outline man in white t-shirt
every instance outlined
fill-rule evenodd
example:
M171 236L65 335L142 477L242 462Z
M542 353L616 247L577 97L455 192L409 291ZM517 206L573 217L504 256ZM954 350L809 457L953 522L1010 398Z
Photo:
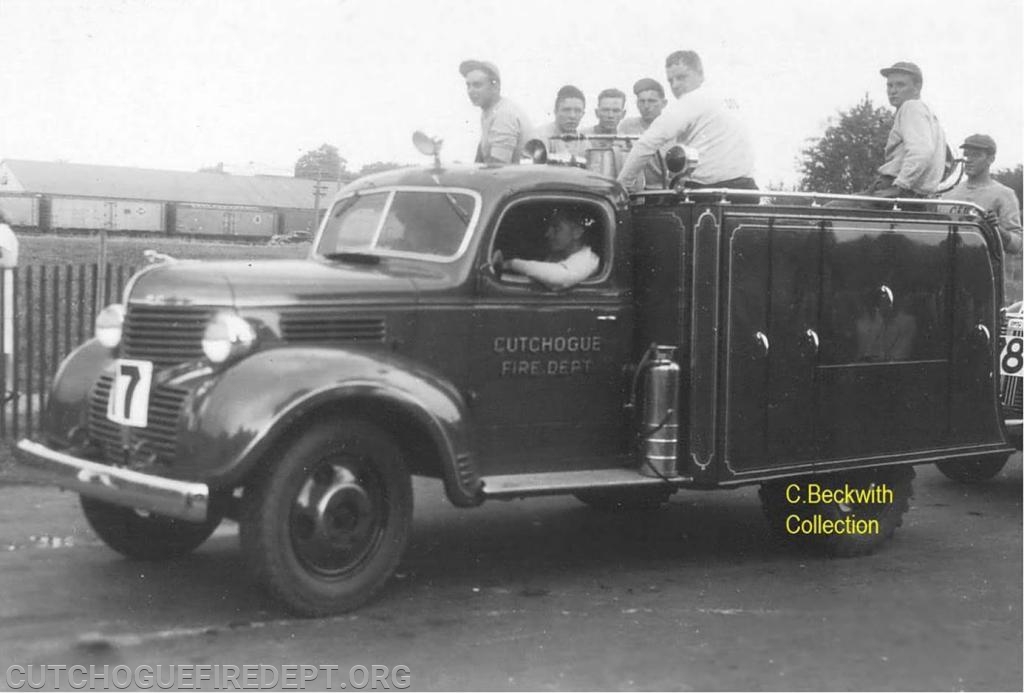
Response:
M700 56L692 51L675 51L666 58L666 77L676 100L668 105L634 144L617 179L630 191L638 191L644 188L642 172L657 153L677 143L698 149L699 161L688 181L688 187L719 187L757 189L753 178L754 154L748 131L733 100L720 97L704 86L704 73Z
M546 237L549 247L549 255L545 261L527 260L516 258L505 259L500 250L495 252L491 263L501 271L521 274L542 283L548 288L554 290L567 289L590 277L599 269L599 258L589 246L583 243L583 238L586 228L580 217L563 210L556 210L549 219Z

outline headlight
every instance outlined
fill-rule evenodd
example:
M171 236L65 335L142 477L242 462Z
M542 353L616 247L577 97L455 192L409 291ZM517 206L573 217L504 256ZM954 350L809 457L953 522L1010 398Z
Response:
M255 332L250 324L236 313L230 312L218 312L211 320L206 327L202 342L202 347L205 355L212 363L223 363L229 359L242 355L251 349L255 342L256 336Z
M123 304L111 304L102 309L95 321L95 336L103 346L112 349L118 346L122 337L125 310Z

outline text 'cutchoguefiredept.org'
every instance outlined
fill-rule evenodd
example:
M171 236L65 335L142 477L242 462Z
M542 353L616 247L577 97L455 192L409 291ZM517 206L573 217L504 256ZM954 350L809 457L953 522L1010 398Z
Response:
M259 664L235 665L141 665L132 667L125 665L30 665L10 665L6 671L5 685L12 690L212 690L220 691L233 690L405 690L411 685L411 670L405 665L388 666L377 664L368 666L356 665L346 669L339 665L281 665Z

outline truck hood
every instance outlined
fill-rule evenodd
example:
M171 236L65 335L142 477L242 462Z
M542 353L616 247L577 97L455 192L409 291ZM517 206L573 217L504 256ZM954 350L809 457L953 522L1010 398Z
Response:
M134 304L165 305L226 305L245 307L332 302L358 297L360 301L416 300L418 278L429 281L432 275L387 265L360 265L329 263L307 260L256 260L252 261L180 261L153 266L136 276L127 302Z

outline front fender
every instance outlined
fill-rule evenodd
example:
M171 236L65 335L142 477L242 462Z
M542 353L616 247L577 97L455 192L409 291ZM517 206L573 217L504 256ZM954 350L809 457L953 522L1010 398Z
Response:
M199 385L185 413L175 476L204 480L220 487L237 486L273 445L289 433L295 422L318 409L355 400L380 402L396 408L423 427L439 453L442 474L450 500L457 505L476 505L481 501L480 484L472 452L467 411L463 397L446 378L393 352L301 346L286 346L253 354Z
M70 445L72 430L87 428L88 398L99 374L108 369L114 358L111 351L93 338L85 342L70 353L62 362L54 376L44 414L41 420L41 432L50 442L64 446Z

